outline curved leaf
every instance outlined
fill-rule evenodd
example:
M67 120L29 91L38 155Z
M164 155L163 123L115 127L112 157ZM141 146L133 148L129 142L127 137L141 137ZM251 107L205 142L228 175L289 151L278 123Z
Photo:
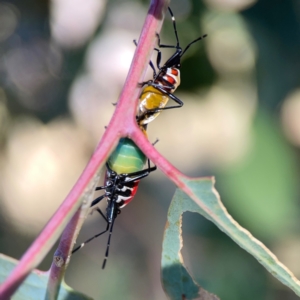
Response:
M180 251L182 247L181 229L182 221L182 213L185 211L181 201L182 197L178 193L178 189L174 197L168 212L168 220L166 226L163 243L162 262L162 285L167 295L173 300L197 299L200 300L218 300L219 298L200 287L194 280L185 268ZM190 202L194 203L191 199Z
M170 281L170 273L167 269L176 267L178 271L176 276L180 276L180 270L184 270L183 261L180 252L182 245L181 232L182 214L186 211L196 212L202 215L206 218L211 221L221 230L234 240L237 244L248 252L253 256L275 277L284 284L290 288L300 297L300 283L288 268L284 266L270 250L262 243L251 235L251 233L242 227L231 217L222 203L218 194L214 187L214 179L205 178L203 179L184 179L185 184L190 188L189 196L181 190L177 189L169 209L168 218L163 245L162 263L163 273L163 283L167 292ZM202 203L202 208L197 205L191 198L196 199ZM181 299L179 298L170 298L173 299ZM194 298L186 298L189 299L196 299Z
M45 299L46 291L48 282L49 272L44 272L37 270L33 270L30 274L12 297L13 300L27 300L34 299L32 300L41 299ZM64 281L61 285L57 300L91 300L92 298L86 296L70 288ZM11 272L16 265L17 265L18 261L2 254L0 254L0 284L4 281Z

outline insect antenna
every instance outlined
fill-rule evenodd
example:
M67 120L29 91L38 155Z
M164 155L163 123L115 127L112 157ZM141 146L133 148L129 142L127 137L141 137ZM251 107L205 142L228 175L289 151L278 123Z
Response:
M207 38L207 34L206 34L202 36L201 36L193 41L189 43L180 55L181 58L186 51L187 51L190 46L196 42L205 38L206 36Z
M111 238L114 224L114 222L116 218L116 216L114 216L111 223L109 234L106 250L105 255L105 257L103 261L102 268L103 269L105 268L107 260L108 260L110 245Z
M172 20L174 30L176 38L177 44L176 49L180 48L178 35L177 30L175 18L172 11L170 7L168 7L168 9L170 13ZM200 40L206 37L208 35L206 34L202 36L201 36L188 44L185 49L184 49L180 55L181 58L182 56L187 50L191 45Z
M171 16L172 21L175 34L177 43L176 48L180 48L179 40L177 31L175 18L172 11L170 7L168 7L169 12Z
M153 71L153 77L157 76L156 75L156 71L154 66L151 60L150 59L149 64ZM137 45L137 41L135 40L133 40L134 43L136 47ZM154 50L160 52L159 50L160 49L154 48Z

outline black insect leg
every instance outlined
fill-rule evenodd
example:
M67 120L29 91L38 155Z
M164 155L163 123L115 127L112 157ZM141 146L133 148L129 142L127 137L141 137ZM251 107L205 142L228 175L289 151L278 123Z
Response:
M107 188L107 186L98 186L100 187L96 187L95 190L95 191L102 190Z
M148 170L148 175L152 172L156 170L157 168L157 167L155 164L152 168L150 165L150 161L148 158L148 167L147 172ZM153 146L160 140L157 139L153 144Z
M100 196L99 197L92 201L90 208L91 207L92 207L99 203L100 201L106 197L106 194Z
M161 70L160 64L162 55L160 50L158 48L154 48L155 51L157 51L156 65L157 65L158 70ZM156 33L156 35L158 39L158 47L159 45L160 37L158 33ZM155 79L156 75L156 73L154 77Z
M161 48L176 48L176 49L180 46L176 45L178 46L172 45L166 45L160 44L160 36L157 32L156 35L158 39L158 47Z
M150 59L149 64L150 66L153 71L153 77L156 77L156 71L154 65ZM135 40L133 40L134 43L136 47L137 45L137 41ZM143 83L139 83L140 86L144 86L145 85L144 82ZM155 48L153 49L155 50L159 52L160 52L159 49Z
M108 221L106 217L103 213L100 208L96 208L96 211L102 216L104 220L108 223Z
M160 86L153 83L154 84L150 84L160 91L167 95L171 99L177 103L179 104L177 105L169 106L165 107L152 109L147 111L143 114L142 115L137 117L137 121L138 123L145 119L145 116L150 116L161 111L166 110L182 107L184 103L177 97L174 94L170 93L164 89Z
M105 233L109 230L109 223L106 218L102 212L98 207L97 209L96 209L99 213L104 219L107 223L107 226L105 230L97 234L90 238L80 245L74 249L72 250L72 254L73 254L85 246L85 245L101 235Z
M157 168L156 166L152 167L150 165L150 161L148 158L148 168L143 170L131 173L125 174L120 174L126 178L130 177L130 179L125 181L124 179L124 183L128 183L136 181L148 176L151 172L155 171Z
M184 103L177 97L173 94L169 92L165 89L164 88L164 87L158 84L153 83L149 84L154 87L171 98L171 99L177 103L178 103L178 106L167 107L163 108L159 108L159 110L161 110L173 108L182 107Z

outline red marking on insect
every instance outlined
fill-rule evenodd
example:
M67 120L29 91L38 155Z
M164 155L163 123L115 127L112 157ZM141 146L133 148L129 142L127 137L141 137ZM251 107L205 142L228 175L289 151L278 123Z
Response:
M164 76L163 75L163 79L172 85L174 85L177 81L174 77L167 74Z
M121 201L122 201L122 205L118 208L122 208L124 207L132 201L137 192L138 188L138 187L140 180L139 180L132 182L132 186L129 188L127 189L130 191L130 195L125 199L124 197Z
M178 76L179 73L177 69L176 68L172 68L171 71L171 72L173 75Z

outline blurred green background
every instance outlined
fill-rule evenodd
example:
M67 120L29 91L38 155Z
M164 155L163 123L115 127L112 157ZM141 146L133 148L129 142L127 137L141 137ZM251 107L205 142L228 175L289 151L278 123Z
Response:
M264 243L299 277L300 229L299 207L300 123L300 2L295 0L276 1L256 0L209 0L197 1L177 0L170 3L176 18L180 41L183 47L197 37L207 33L207 39L192 46L182 59L181 84L176 94L185 104L182 109L165 112L148 128L150 141L160 138L156 148L184 173L193 176L215 175L217 188L227 209L238 222ZM147 11L148 1L87 0L19 1L0 1L0 252L19 259L58 207L83 170L109 121L129 67L135 47L132 40L137 39ZM137 197L119 216L115 225L109 260L105 271L101 270L107 240L106 236L94 241L73 256L65 281L74 288L98 299L166 299L160 283L160 263L161 247L167 211L175 186L158 170L141 183ZM186 213L183 219L184 244L183 255L188 268L202 286L224 300L290 300L298 298L268 274L257 261L237 246L211 223L198 215ZM79 243L104 229L105 223L95 213L87 221L78 239ZM162 32L162 44L174 44L175 40L170 17L166 17ZM48 270L52 257L51 252L40 268ZM173 52L163 48L163 62ZM150 69L147 77L151 79L152 74Z

